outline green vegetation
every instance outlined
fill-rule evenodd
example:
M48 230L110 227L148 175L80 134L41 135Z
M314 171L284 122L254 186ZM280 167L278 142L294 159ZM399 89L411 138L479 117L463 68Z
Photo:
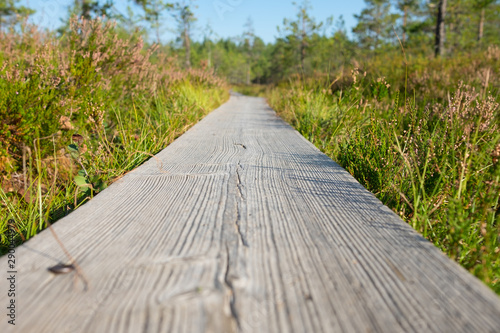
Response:
M357 40L349 40L341 29L329 37L314 29L319 25L307 13L307 5L298 6L296 22L284 21L286 33L273 45L270 54L280 53L280 58L268 57L270 85L264 89L260 85L236 86L235 90L252 95L265 95L272 107L304 136L353 175L357 180L430 241L500 294L500 52L499 3L494 1L481 4L498 15L486 15L475 2L451 3L444 24L448 24L443 38L436 13L443 2L397 2L403 16L391 10L389 1L370 1L358 17L359 24L353 29ZM477 30L463 23L469 20Z
M182 70L165 55L153 47L145 47L141 37L136 35L120 35L120 30L110 21L71 19L67 33L61 39L28 26L22 26L20 32L13 29L6 33L0 32L0 169L1 182L0 195L0 232L4 236L10 226L17 231L18 240L30 238L53 221L65 215L98 193L114 180L140 164L166 146L209 111L216 107L228 98L227 88L224 81L201 69ZM3 251L9 243L6 237L2 237L0 246Z
M202 116L227 98L225 79L238 91L267 97L272 107L307 138L341 165L381 200L437 246L500 294L500 3L496 0L366 0L351 39L341 17L320 22L310 15L310 2L296 3L296 17L284 19L276 42L266 43L255 35L251 18L245 23L243 34L234 38L214 40L211 28L206 26L203 37L193 41L192 34L196 22L194 1L134 0L127 16L112 11L113 1L78 0L69 12L83 16L85 20L68 19L56 37L27 26L6 29L5 24L16 25L30 10L16 5L17 1L0 2L0 51L0 174L2 178L0 231L4 233L11 217L20 238L30 238L48 222L68 213L125 172L134 168L166 145ZM160 44L162 23L171 15L179 28L177 41ZM138 22L147 23L159 45L144 46L148 31L139 29ZM90 19L103 14L117 21L117 25Z
M491 96L482 99L479 93L469 86L460 85L451 97L449 103L434 103L426 105L415 98L405 100L402 95L389 96L388 84L383 80L368 80L356 70L353 74L353 85L344 89L332 89L330 81L295 81L275 87L268 94L270 104L287 121L309 140L348 171L363 185L417 230L442 250L493 288L496 292L500 293L500 204L500 159L499 104Z

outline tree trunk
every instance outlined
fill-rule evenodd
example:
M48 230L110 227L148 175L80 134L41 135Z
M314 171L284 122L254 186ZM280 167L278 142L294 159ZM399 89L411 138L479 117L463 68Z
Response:
M478 37L478 41L482 41L481 40L483 37L483 33L485 17L485 9L484 6L481 10L479 25Z
M404 9L403 26L402 42L404 46L406 39L406 30L407 22L408 6L405 6Z
M382 13L379 11L381 10L380 6L378 6L376 7L375 18L375 27L376 25L374 32L375 30L375 37L374 50L376 50L378 49L379 41L381 34L381 26L380 21L381 23Z
M304 65L306 53L306 26L305 17L303 17L302 20L301 45L300 49L301 65L302 71L304 71Z
M208 48L208 56L207 63L209 70L211 67L211 63L212 53L211 46L209 43Z
M302 41L301 46L301 65L303 71L304 69L306 53L306 48L305 41Z
M248 62L247 67L247 71L246 84L249 85L250 85L250 73L251 67L250 69L250 65Z
M445 28L445 21L444 23L446 12L446 6L447 0L440 0L438 7L437 21L436 25L435 38L435 57L442 56L444 53Z
M156 28L156 34L157 44L160 45L160 31L159 22L157 19Z
M160 8L158 7L158 3L155 2L154 5L153 9L154 11L154 17L155 23L154 21L155 26L156 38L157 44L160 45Z
M80 15L86 19L90 19L90 4L88 0L82 0L81 2L82 10L82 14Z
M190 68L191 67L190 56L190 44L189 27L189 23L186 23L185 25L184 32L185 60L185 64L186 68Z

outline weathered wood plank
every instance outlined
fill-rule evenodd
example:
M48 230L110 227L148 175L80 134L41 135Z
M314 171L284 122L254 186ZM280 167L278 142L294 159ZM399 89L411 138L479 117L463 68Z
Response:
M500 300L494 293L415 232L342 169L276 116L262 99L233 96L229 102L208 116L159 154L144 165L120 179L97 197L55 225L56 232L79 262L90 283L90 289L83 291L80 283L75 287L73 274L54 275L46 270L66 258L47 230L15 250L18 259L17 312L16 327L10 327L4 317L0 324L0 331L39 332L274 332L290 331L307 332L496 332L500 331ZM2 287L0 302L4 311L7 304L6 287ZM7 258L0 258L0 267L7 271Z

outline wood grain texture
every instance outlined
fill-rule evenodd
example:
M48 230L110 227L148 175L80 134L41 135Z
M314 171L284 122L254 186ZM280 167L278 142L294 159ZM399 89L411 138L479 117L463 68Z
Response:
M54 276L47 268L67 260L48 230L16 249L18 265L17 326L11 328L4 316L0 323L0 332L389 332L500 332L500 299L484 285L415 232L341 168L275 115L262 99L232 95L229 102L213 112L159 154L115 183L87 204L54 225L55 230L82 268L90 283L89 289L83 292L81 283L74 284L74 273ZM8 305L6 279L2 277L0 303L4 309ZM7 259L4 255L0 260L0 267L6 271Z

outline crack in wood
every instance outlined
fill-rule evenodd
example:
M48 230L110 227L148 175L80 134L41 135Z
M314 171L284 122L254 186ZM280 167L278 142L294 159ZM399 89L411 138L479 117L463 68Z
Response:
M236 182L237 194L238 194L236 202L236 215L235 224L237 232L242 243L246 247L250 247L241 229L241 214L243 202L246 200L243 190L244 186L242 182L240 173L243 168L239 161L236 167L237 184Z
M234 145L239 146L240 146L245 149L247 149L247 148L244 144L238 143L234 143Z
M241 328L240 320L236 306L236 301L235 290L233 284L233 278L230 274L231 267L230 264L231 261L229 248L226 242L226 264L224 278L224 283L228 290L227 290L229 298L229 309L231 314L231 318L239 329Z
M30 287L18 289L25 316L15 325L20 332L140 332L144 331L201 332L372 332L403 331L498 332L500 325L500 305L498 297L479 281L450 260L359 184L346 172L274 115L262 99L240 97L210 115L158 155L169 174L159 172L154 159L124 177L56 225L55 229L83 259L86 273L93 286L84 294L70 287L73 274L50 276L45 268L58 262L45 253L56 254L59 248L45 231L15 251L23 260L23 284ZM8 257L0 257L0 267L7 267ZM0 305L8 302L6 293L0 293ZM1 321L0 332L7 331L8 321Z
M228 183L228 189L226 201L226 207L224 215L223 234L223 245L222 250L226 252L222 254L220 282L225 295L224 306L225 312L229 319L233 324L234 331L241 330L241 318L238 312L237 299L237 286L244 272L245 262L243 255L242 249L249 247L247 240L242 229L242 224L245 220L246 208L246 202L244 179L241 174L244 169L239 160L232 168L231 176Z

